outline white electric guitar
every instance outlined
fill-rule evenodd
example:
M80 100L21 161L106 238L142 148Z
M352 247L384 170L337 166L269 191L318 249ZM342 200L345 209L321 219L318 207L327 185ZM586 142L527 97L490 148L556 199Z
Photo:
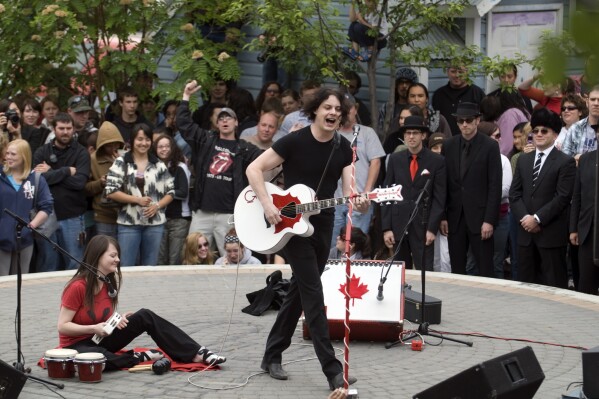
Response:
M266 190L273 200L273 204L279 209L282 221L275 225L270 224L265 218L263 208L251 186L246 187L240 194L236 200L234 212L235 229L240 240L245 246L253 251L265 254L274 253L283 248L292 236L297 235L308 237L313 233L313 227L308 220L311 215L318 214L321 209L329 208L348 202L351 197L343 197L315 201L315 191L307 186L300 184L292 186L286 191L273 184L266 182ZM397 185L387 188L379 188L367 193L357 194L378 203L403 200L401 193L402 185Z

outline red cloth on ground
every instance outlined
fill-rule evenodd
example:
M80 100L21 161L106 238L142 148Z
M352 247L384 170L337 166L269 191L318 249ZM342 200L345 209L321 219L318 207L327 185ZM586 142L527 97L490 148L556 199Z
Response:
M217 370L221 368L218 366L214 366L210 367L202 363L184 363L176 362L160 349L158 348L149 348L137 347L133 349L136 352L141 352L146 351L150 349L154 349L163 352L165 357L169 358L171 361L171 370L174 370L186 372L193 372L207 370ZM43 355L38 361L37 365L45 369L46 366ZM139 363L140 365L153 364L154 361L148 361ZM129 350L124 349L116 353L123 353ZM122 370L128 370L127 368Z

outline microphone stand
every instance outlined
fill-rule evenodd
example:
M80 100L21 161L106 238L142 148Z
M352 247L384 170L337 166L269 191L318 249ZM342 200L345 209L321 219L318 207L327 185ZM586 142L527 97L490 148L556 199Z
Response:
M381 270L381 276L378 288L377 300L381 302L384 298L383 292L384 284L387 280L388 275L394 260L400 251L401 245L407 233L408 228L414 220L418 213L419 205L422 200L424 192L425 192L430 181L430 179L428 179L424 189L420 193L415 202L414 208L403 230L397 243L396 248L390 260L385 264ZM385 268L388 270L385 273Z
M21 348L22 338L21 300L22 294L22 277L21 260L22 228L28 226L28 223L17 215L7 209L4 209L5 212L16 220L15 233L16 242L17 266L17 309L16 307L17 331L16 335L17 343L17 361L13 363L13 367L27 378L39 382L43 384L55 386L59 389L64 389L64 384L56 383L34 376L30 375L32 369L25 367L25 363Z
M387 349L414 338L425 335L451 341L472 347L473 343L469 341L465 341L445 336L429 331L429 324L425 319L425 315L426 299L425 294L426 272L426 235L429 219L429 195L428 190L431 183L431 177L429 176L424 188L420 193L415 205L414 211L416 214L421 204L422 206L422 215L421 224L424 229L424 240L421 269L421 282L422 286L421 307L421 323L418 328L417 333L411 333L408 337L389 343L385 344L385 348ZM406 224L406 231L408 226L412 220Z
M350 321L350 294L349 289L351 282L351 235L353 226L352 222L353 204L350 199L348 205L347 222L345 228L345 239L346 283L344 291L345 297L345 318L344 322L345 326L344 339L344 368L343 373L344 387L348 392L348 398L358 398L358 393L356 389L349 389L349 349L350 329L349 325ZM356 178L355 175L355 164L357 160L357 141L360 129L361 128L356 122L353 127L353 139L351 143L352 153L351 174L350 189L352 198L356 196L355 189Z

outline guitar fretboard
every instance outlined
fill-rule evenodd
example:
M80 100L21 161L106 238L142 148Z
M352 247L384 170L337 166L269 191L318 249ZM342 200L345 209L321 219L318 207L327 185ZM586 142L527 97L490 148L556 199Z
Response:
M345 203L349 201L351 197L347 196L345 197L333 198L329 199L321 200L314 202L296 205L296 213L304 213L334 207ZM364 197L368 195L366 192L361 194L356 195Z

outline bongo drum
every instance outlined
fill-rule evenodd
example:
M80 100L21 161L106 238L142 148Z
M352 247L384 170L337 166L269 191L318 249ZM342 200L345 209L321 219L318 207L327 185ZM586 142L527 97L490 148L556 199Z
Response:
M74 359L78 352L72 349L52 349L46 351L44 358L48 372L48 378L59 379L73 378L75 373L74 363Z
M105 366L106 358L102 353L88 352L90 353L80 353L75 356L74 363L78 373L80 382L91 382L89 383L101 382L102 378L102 372Z

